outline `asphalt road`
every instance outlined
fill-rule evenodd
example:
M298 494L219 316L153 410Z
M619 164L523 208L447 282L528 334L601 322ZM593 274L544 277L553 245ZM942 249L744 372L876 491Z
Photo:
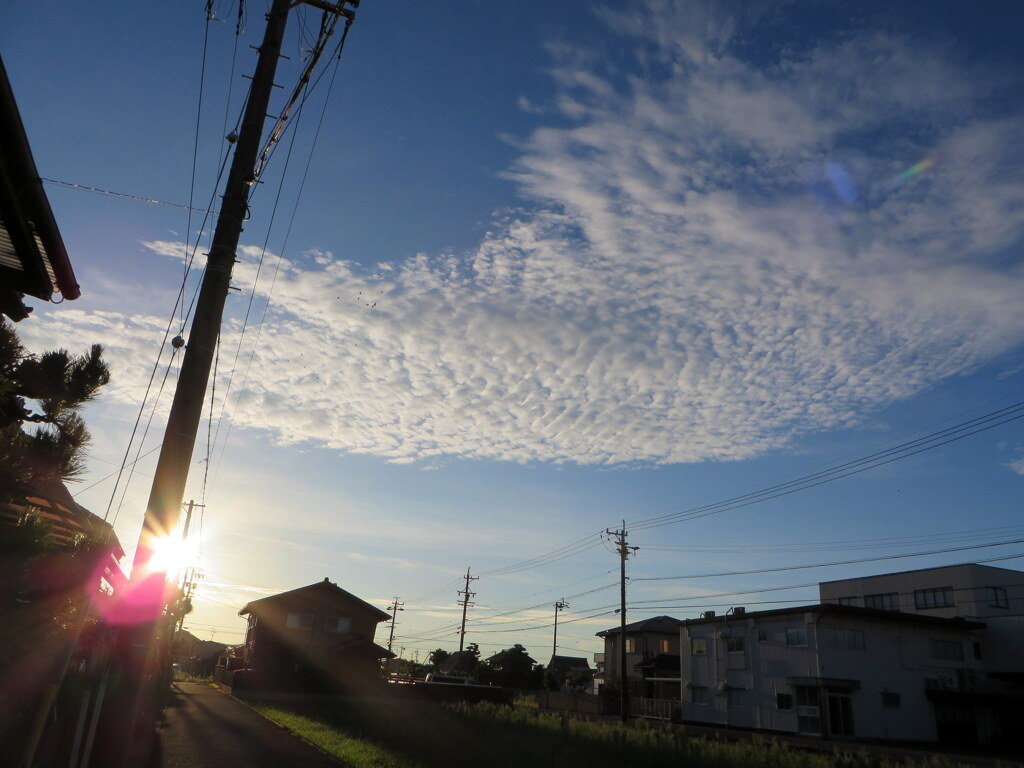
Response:
M155 768L233 768L238 765L247 768L338 768L340 763L262 717L240 702L207 684L189 683L175 683L172 687L172 697L159 730L155 751L151 765Z

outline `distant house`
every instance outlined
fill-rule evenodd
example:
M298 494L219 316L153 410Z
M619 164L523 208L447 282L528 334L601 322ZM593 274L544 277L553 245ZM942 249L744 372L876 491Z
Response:
M679 695L678 663L672 661L671 657L679 658L679 627L682 621L668 616L660 616L628 624L625 628L626 680L631 695L661 699L676 699ZM605 643L603 671L605 682L617 684L620 679L620 642L621 628L617 627L596 633Z
M344 590L326 578L321 582L248 603L238 613L248 618L244 655L244 671L235 672L235 687L315 691L362 691L381 683L380 668L381 660L394 655L374 642L377 623L390 620L390 615Z
M172 661L179 666L181 671L187 674L199 676L212 676L219 657L224 655L228 647L226 644L201 640L185 630L179 630L174 633L171 652Z

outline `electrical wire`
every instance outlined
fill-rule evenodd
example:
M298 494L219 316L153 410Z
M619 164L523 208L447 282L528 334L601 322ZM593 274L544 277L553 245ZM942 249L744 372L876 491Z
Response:
M923 453L993 428L1024 418L1024 400L930 434L825 470L807 475L757 491L730 498L723 501L691 508L676 513L638 520L628 523L629 529L634 532L660 527L729 511L774 499L854 475Z

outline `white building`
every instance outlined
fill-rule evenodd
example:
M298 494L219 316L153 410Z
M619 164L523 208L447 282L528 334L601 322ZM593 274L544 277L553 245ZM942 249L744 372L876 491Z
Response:
M986 628L979 638L980 647L974 651L982 661L988 676L1011 681L1024 679L1024 655L1019 651L1024 645L1024 572L976 564L964 564L819 583L820 602L865 607L925 616L958 617L985 622Z
M738 607L730 615L687 620L680 629L682 714L684 721L831 737L925 741L997 741L1014 728L1013 719L1020 718L1022 699L1013 697L1005 684L988 679L980 650L986 624L967 620L844 605L836 603L747 613Z

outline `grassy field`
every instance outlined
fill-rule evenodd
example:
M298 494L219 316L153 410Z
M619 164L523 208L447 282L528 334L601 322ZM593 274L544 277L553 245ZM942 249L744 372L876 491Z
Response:
M353 705L281 706L256 705L258 710L355 768L533 768L579 766L590 768L671 768L891 768L908 763L882 760L862 752L839 755L827 755L795 750L767 738L734 743L685 736L679 729L641 725L625 727L618 724L587 722L529 709L484 704L447 706L390 702ZM924 768L951 768L955 764L937 756L912 764Z

